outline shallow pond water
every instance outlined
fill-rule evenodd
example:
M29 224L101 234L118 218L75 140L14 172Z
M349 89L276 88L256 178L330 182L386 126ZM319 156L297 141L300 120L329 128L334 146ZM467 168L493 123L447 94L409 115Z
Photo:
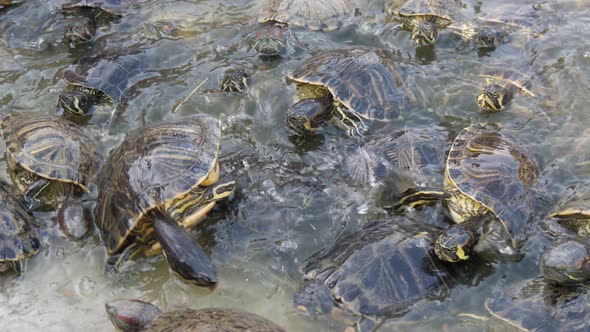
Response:
M419 66L414 89L418 103L403 119L380 125L376 132L394 133L409 128L434 128L448 136L447 147L458 132L469 124L482 121L498 123L505 131L517 136L540 164L544 203L535 213L535 221L554 208L559 200L578 184L590 181L590 114L590 2L583 0L465 0L460 16L466 23L482 16L527 20L533 26L511 33L509 41L493 50L481 51L473 43L444 30L435 46L417 48L406 31L394 31L395 24L382 10L384 0L355 1L363 4L358 17L350 18L354 25L332 32L295 31L301 45L289 58L261 59L244 43L247 35L254 30L265 0L146 0L137 2L123 19L100 26L95 40L87 47L71 51L61 40L59 0L25 0L23 4L0 11L0 116L12 111L54 114L58 94L68 86L61 75L81 57L101 49L142 47L142 59L149 70L134 94L114 111L112 105L98 106L86 127L89 133L101 142L105 152L117 145L128 131L162 119L176 119L188 114L205 113L220 117L223 122L222 165L233 173L239 186L230 201L219 205L203 225L192 231L218 268L219 287L213 292L184 284L171 274L163 257L138 260L115 278L104 275L105 251L97 231L78 244L64 238L50 213L38 216L49 220L49 238L43 252L29 260L25 276L0 275L0 322L2 331L103 331L112 329L104 310L105 301L121 298L141 298L168 310L185 306L196 308L216 306L238 308L257 313L293 331L340 331L348 324L327 318L313 319L295 310L293 296L300 286L302 263L312 254L335 243L342 234L356 230L369 221L390 219L377 200L389 182L377 179L360 183L351 176L350 165L358 162L359 140L349 139L343 131L329 127L317 136L304 139L292 136L285 126L285 114L295 97L296 89L285 77L317 50L357 46L393 49ZM485 298L504 285L538 275L538 259L547 242L533 224L521 262L499 262L478 273L471 281L456 285L445 301L419 301L406 316L389 321L382 330L404 330L501 331L513 329L490 317L482 306ZM492 114L479 112L474 97L485 82L479 75L490 66L506 66L530 75L539 98L517 95L507 111ZM222 72L236 63L248 66L254 72L247 94L229 94L216 91ZM180 35L170 36L157 33L158 22L164 21L180 30ZM205 80L204 86L174 113L170 112L192 89ZM0 176L9 182L4 159L0 165ZM436 220L440 210L426 215Z

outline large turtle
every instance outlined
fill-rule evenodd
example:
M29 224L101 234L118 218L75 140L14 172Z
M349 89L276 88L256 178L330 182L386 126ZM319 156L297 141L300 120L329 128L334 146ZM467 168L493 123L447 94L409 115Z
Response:
M38 253L42 246L42 242L41 231L34 222L31 214L27 210L22 198L12 193L10 187L6 184L0 181L0 273L13 268L18 274L24 273L26 268L26 259Z
M140 331L158 332L173 331L228 332L285 332L285 330L271 321L255 314L239 310L220 308L185 309L162 313L155 305L139 300L116 300L106 303L106 310L109 317L114 326L125 332Z
M217 202L233 193L234 181L228 176L220 179L220 168L218 160L221 132L220 121L208 115L196 115L174 122L157 123L130 132L120 146L112 150L107 161L100 174L98 183L97 224L110 257L106 268L116 270L122 262L140 253L149 255L157 253L161 248L172 270L186 280L200 285L209 286L216 283L215 271L208 257L187 232L186 228L195 226Z
M87 115L94 104L104 102L117 104L123 102L125 97L130 95L129 91L142 81L146 81L158 75L147 70L141 50L137 48L120 49L116 48L110 48L107 50L82 59L73 70L69 69L64 71L63 79L73 87L72 91L65 91L60 94L58 100L58 111L69 117L78 118Z
M10 175L19 190L24 193L25 200L31 208L36 208L41 206L53 208L61 205L60 209L66 209L71 204L77 204L75 200L66 199L84 192L90 192L103 161L102 153L94 140L87 135L81 128L74 123L60 117L22 113L8 113L1 119L0 126L5 146ZM68 229L63 228L67 235L72 235ZM80 224L87 225L88 220L82 220ZM87 234L84 230L81 234Z
M405 314L416 303L422 300L442 300L450 294L452 284L463 266L450 266L437 259L433 251L432 233L418 231L424 224L417 227L411 220L396 216L396 220L372 222L359 231L340 238L333 247L322 250L309 258L303 268L304 282L299 292L294 297L295 304L299 310L314 315L337 313L334 309L341 308L361 318L355 325L356 331L372 331L379 322ZM454 272L455 267L460 268Z
M558 284L577 284L590 281L590 190L586 188L579 193L565 200L557 211L550 213L546 221L546 229L550 235L556 239L555 244L545 250L541 258L540 267L542 275L550 282Z
M260 26L253 36L253 48L259 53L263 55L270 56L279 55L291 52L297 40L289 28L293 26L305 27L313 31L322 30L334 30L339 28L343 23L343 18L354 13L355 7L350 0L326 0L322 1L302 0L265 0L263 12L259 19Z
M334 117L340 125L350 133L360 133L365 129L364 120L379 120L384 121L394 119L411 104L416 102L416 96L412 93L413 76L419 69L415 64L404 59L387 50L371 50L360 48L349 48L323 51L317 53L303 63L299 69L289 75L288 79L298 84L300 101L293 105L287 114L287 125L297 133L313 132L328 119Z
M93 39L97 26L102 22L111 21L126 14L129 9L128 7L134 4L146 0L74 0L64 3L61 7L61 11L65 17L64 28L64 35L65 39L74 45L88 42Z
M494 126L483 124L476 124L462 130L455 139L449 151L444 174L444 190L425 187L410 188L400 195L400 199L393 206L397 209L406 205L415 206L433 200L441 199L445 201L452 217L457 224L452 227L444 234L437 238L435 248L438 257L443 260L454 262L468 259L477 240L476 250L487 254L501 254L507 257L519 257L519 251L527 237L527 226L531 216L531 192L538 179L538 171L535 162L528 157L524 149L507 136L500 134Z
M504 286L492 296L486 299L485 304L486 309L495 317L523 331L548 332L558 331L587 332L590 321L590 308L588 304L590 300L590 289L584 285L567 287L553 285L539 278L520 282L508 287Z
M411 39L415 41L418 45L433 45L438 37L438 30L451 25L454 21L457 14L461 8L462 4L461 0L409 0L404 5L399 8L391 7L391 12L403 20L402 28L411 30Z

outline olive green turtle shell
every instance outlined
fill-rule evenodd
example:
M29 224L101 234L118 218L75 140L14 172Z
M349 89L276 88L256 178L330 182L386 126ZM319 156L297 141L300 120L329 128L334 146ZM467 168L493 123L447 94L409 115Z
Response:
M327 88L333 96L346 107L360 117L371 120L390 120L397 117L408 105L407 104L416 102L416 97L408 87L412 85L410 81L417 68L414 64L404 61L388 50L371 50L360 48L347 48L319 52L304 62L298 70L289 75L289 79L297 83L317 85Z
M409 0L398 12L400 16L412 17L423 16L430 16L438 18L437 23L451 24L454 20L455 16L461 7L461 1L457 0Z
M61 117L20 113L9 113L2 118L0 126L10 164L15 163L25 169L43 178L75 184L85 191L89 192L89 187L94 181L102 163L102 155L95 141L85 134L83 130L76 124Z
M11 261L18 261L35 255L42 248L42 240L38 228L33 222L33 218L26 208L22 200L11 192L9 186L0 182L0 263Z
M529 200L529 190L536 183L538 176L538 171L535 163L526 156L523 149L507 137L501 135L496 129L480 124L476 124L461 131L455 140L448 154L445 178L445 189L449 190L457 189L464 195L480 203L496 216L515 246L519 247L526 239L527 224L531 215L531 210Z
M587 219L590 223L590 190L588 190L573 198L568 200L560 206L559 210L555 212L550 214L549 217L562 218L572 218Z
M188 331L211 332L221 331L232 332L248 331L265 332L286 332L282 328L269 320L257 315L250 313L231 309L213 308L207 308L205 309L187 309L170 312L165 312L160 315L156 319L149 323L143 331L150 332L181 331Z
M324 0L320 1L312 0L268 0L264 7L263 13L259 20L260 23L271 22L277 22L295 26L306 27L313 31L322 30L332 30L336 29L342 25L342 17L352 14L355 8L349 0Z
M150 210L185 194L205 180L211 171L217 166L221 132L220 121L210 115L194 115L175 122L160 122L130 132L120 146L112 150L99 176L97 211L98 227L102 234L102 238L110 254L114 254L126 246L126 240L131 232L145 237L147 231L144 227L151 228L151 224L142 222L145 212Z
M138 4L146 0L74 0L69 2L65 3L61 6L62 10L67 11L72 11L80 8L87 7L102 11L112 15L119 16L126 15L129 11L131 6Z

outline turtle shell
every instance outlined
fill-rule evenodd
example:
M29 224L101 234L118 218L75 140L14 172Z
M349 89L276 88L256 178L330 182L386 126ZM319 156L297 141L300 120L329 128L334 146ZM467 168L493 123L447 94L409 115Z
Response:
M81 60L77 65L74 70L65 70L63 75L66 82L70 84L93 90L97 90L103 93L115 102L120 102L127 91L137 83L143 80L154 76L154 74L146 72L146 66L141 56L139 50L123 49L109 49L109 50Z
M409 0L406 4L401 7L398 14L403 17L432 17L437 19L437 23L442 24L450 24L454 22L454 18L461 7L461 0Z
M494 128L481 124L477 124L466 128L459 133L449 151L445 173L445 189L451 191L458 190L460 194L478 202L490 212L494 214L502 225L513 246L519 248L526 239L527 224L531 215L531 211L529 199L529 189L536 183L538 176L538 171L535 163L526 156L523 149L507 137L502 135Z
M524 331L550 332L555 331L568 331L577 332L588 331L588 325L590 321L590 308L588 304L590 300L590 292L587 286L565 287L548 284L541 279L533 279L518 283L510 287L503 288L503 290L495 293L493 297L487 298L485 302L486 309L495 317Z
M570 198L561 204L559 210L548 215L548 218L554 218L558 221L560 225L565 226L566 228L582 234L587 235L590 228L590 190L586 189L576 196Z
M217 166L221 132L219 120L207 115L195 115L176 122L164 122L150 125L130 132L120 146L111 151L108 159L99 176L98 187L99 192L97 206L98 225L109 254L113 254L124 248L131 233L140 238L144 236L152 224L144 223L146 212L184 195L204 181Z
M24 2L24 0L0 0L0 9L2 9L9 6L18 4Z
M71 11L76 10L80 8L87 7L91 8L98 9L112 15L118 16L122 16L127 14L130 6L138 3L145 2L145 0L73 0L73 1L63 4L61 8L65 11Z
M307 285L316 286L315 289L305 286L295 299L296 304L304 303L308 296L317 296L323 292L316 287L318 282L331 293L331 302L324 301L330 304L338 303L354 313L364 316L395 315L402 313L415 303L422 299L444 298L450 293L450 272L434 257L432 239L426 234L409 235L403 231L394 223L376 222L366 227L360 232L351 234L339 240L334 247L320 252L310 258L303 271L309 280ZM330 312L323 302L312 308L322 308L323 313Z
M362 118L377 120L390 120L397 117L410 103L416 103L416 98L410 89L412 74L418 70L416 66L397 57L391 52L386 50L370 50L359 48L320 51L302 64L300 69L289 75L289 80L302 84L308 84L321 86L329 90L335 99Z
M100 168L102 160L102 155L93 139L86 135L83 129L76 124L63 118L54 116L38 115L27 113L9 113L2 118L0 126L10 164L15 163L19 166L43 178L75 184L85 191L89 192L89 185L93 183Z
M306 0L268 0L264 7L263 14L259 20L260 23L271 22L275 22L287 24L294 26L306 27L313 31L316 30L333 30L339 28L342 24L341 18L354 12L355 8L349 0L326 0L322 1Z
M20 197L12 194L8 185L0 182L0 263L12 261L19 261L34 255L42 248L42 239L39 230L33 221L33 218L26 208Z
M222 331L233 332L246 331L269 332L284 332L285 330L269 320L257 315L250 313L231 309L213 308L207 308L205 309L187 309L169 312L164 312L146 326L142 331L158 332L171 331Z

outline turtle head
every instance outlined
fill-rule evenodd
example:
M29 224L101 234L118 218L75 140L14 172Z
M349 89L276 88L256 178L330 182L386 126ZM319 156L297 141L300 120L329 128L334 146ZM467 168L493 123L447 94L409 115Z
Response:
M476 98L476 101L482 110L487 111L499 111L505 108L508 103L512 100L513 95L510 89L506 87L493 83L482 88Z
M316 98L304 99L294 104L287 113L286 123L289 128L299 135L302 135L315 132L329 120L331 116L332 106L329 99L330 98L322 97L320 98Z
M476 241L475 235L459 225L455 225L448 229L446 233L440 235L435 242L435 252L439 259L449 262L457 262L469 259L473 247Z
M438 30L436 26L433 22L421 21L416 23L411 33L411 39L415 41L419 46L431 45L435 43L435 42L438 37Z
M571 240L553 246L546 250L541 257L540 267L543 277L548 281L559 284L572 284L581 283L590 280L590 253L587 247L578 241Z
M505 31L497 31L492 29L488 29L484 28L479 31L477 38L478 45L480 48L484 48L493 49L506 40L508 35Z
M225 71L220 83L221 90L228 92L244 92L248 87L250 80L250 75L245 68L231 68Z
M158 317L162 313L155 305L139 300L116 300L105 303L105 305L108 317L115 327L123 331L136 331L143 330L147 324Z
M294 37L291 32L287 27L280 25L274 25L266 24L254 33L254 43L253 47L258 54L265 56L280 56L288 52Z
M73 17L69 18L65 24L64 31L64 38L68 41L74 45L85 43L91 41L95 34L96 29L95 25L93 21L87 17Z
M58 100L58 107L65 112L66 116L74 118L79 118L84 116L88 114L91 108L95 101L95 97L89 95L78 91L69 91L60 93Z

